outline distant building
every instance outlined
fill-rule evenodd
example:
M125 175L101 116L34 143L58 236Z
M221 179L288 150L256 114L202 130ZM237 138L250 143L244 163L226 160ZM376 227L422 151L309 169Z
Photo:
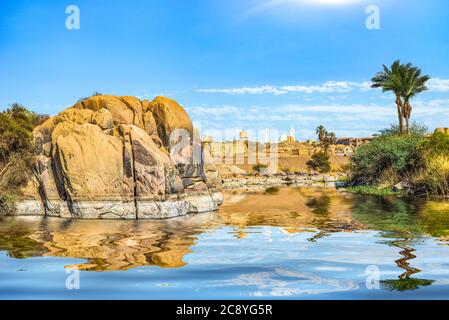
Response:
M344 145L347 146L358 147L368 142L374 138L371 137L367 137L369 138L339 138L336 140L336 144Z
M270 143L270 129L268 128L264 130L264 143Z
M295 143L293 142L297 141L295 139L295 129L292 127L291 127L288 135L286 134L281 134L280 139L279 137L279 142Z
M248 141L248 132L246 131L240 131L239 135L240 139L240 140L244 141Z
M279 137L279 142L287 142L288 140L288 135L286 134L281 134L280 139Z
M211 136L203 135L202 142L206 143L210 143L213 142L213 138Z

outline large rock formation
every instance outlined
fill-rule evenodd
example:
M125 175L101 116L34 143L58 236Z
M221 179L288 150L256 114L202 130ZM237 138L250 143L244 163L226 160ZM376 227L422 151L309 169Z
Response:
M34 130L33 135L36 156L35 175L27 188L28 199L18 203L15 214L22 215L37 214L66 218L111 219L168 218L194 213L216 210L222 202L221 181L218 177L216 168L203 154L200 141L195 141L198 135L193 128L191 121L184 109L174 101L164 97L157 97L152 102L131 97L122 97L99 95L84 100L48 120ZM175 133L178 128L182 134Z

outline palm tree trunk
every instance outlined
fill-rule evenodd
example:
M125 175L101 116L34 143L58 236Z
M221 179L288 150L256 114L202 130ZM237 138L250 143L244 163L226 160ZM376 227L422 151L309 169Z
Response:
M410 117L412 114L412 106L408 100L407 101L407 130L409 137L412 134L410 126Z
M404 111L403 113L406 123L407 132L408 136L411 136L411 131L409 121L411 114L412 108L408 100L406 99L404 102Z
M401 99L399 95L397 95L396 100L398 116L399 124L399 131L401 135L403 132L403 120L404 116L402 110L403 107Z
M408 136L411 136L411 133L409 123L409 117L407 116L405 117L407 132Z

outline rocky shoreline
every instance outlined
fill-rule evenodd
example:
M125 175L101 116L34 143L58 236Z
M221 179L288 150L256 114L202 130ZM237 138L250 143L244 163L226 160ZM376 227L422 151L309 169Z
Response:
M329 186L333 185L337 186L339 182L343 181L346 177L346 175L339 173L332 175L301 173L289 173L291 174L282 173L282 174L251 176L229 177L223 178L222 181L223 189L228 190L235 190L239 189L247 191L257 191L272 187L276 187L292 185L300 185L315 186L325 184Z
M7 202L0 197L0 215L30 215L80 219L161 219L217 210L223 201L221 181L216 167L202 152L201 142L196 139L197 134L188 115L182 107L173 100L163 97L156 97L153 101L143 100L128 96L119 97L115 96L97 95L78 102L35 128L32 135L34 154L33 164L27 169L27 183L13 196L14 200Z

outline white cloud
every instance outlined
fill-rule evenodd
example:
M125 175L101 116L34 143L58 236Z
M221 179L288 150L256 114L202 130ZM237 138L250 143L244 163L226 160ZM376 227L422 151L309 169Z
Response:
M318 93L346 93L357 89L362 91L366 91L370 89L370 82L360 82L362 83L346 81L327 81L318 85L291 85L279 86L267 85L252 87L224 88L197 89L196 92L211 93L220 93L236 95L243 94L266 94L283 95L289 93L303 93L307 94Z
M449 79L433 78L431 79L430 79L428 83L428 87L430 91L441 92L449 92Z
M214 89L216 88L208 89L197 89L196 92L213 93L237 94L268 94L266 93L278 95L285 94L286 92L279 89L275 87L268 85L264 85L266 86L252 87L231 88L227 89Z
M318 124L323 124L331 130L336 132L338 136L369 136L397 121L396 109L393 101L389 102L383 100L376 104L318 104L314 105L296 104L283 104L279 106L234 106L230 105L216 106L207 106L207 105L187 107L188 112L194 121L201 123L203 130L210 129L224 130L230 128L235 128L236 133L240 129L246 129L261 130L265 128L277 129L281 132L288 132L290 126L294 126L298 133L298 138L305 140L314 137L314 129ZM412 120L426 124L432 130L437 127L447 127L449 123L445 120L449 118L449 99L436 99L428 101L417 101L413 103Z
M268 85L249 87L223 88L218 88L196 89L197 92L208 93L218 93L236 95L250 94L255 95L267 94L282 95L290 93L301 93L308 94L319 93L324 94L339 93L343 94L359 90L357 91L366 92L372 90L371 86L371 82L366 81L364 82L338 81L330 80L317 85L286 85L282 86ZM433 78L429 80L428 85L429 91L434 92L449 92L449 79Z

